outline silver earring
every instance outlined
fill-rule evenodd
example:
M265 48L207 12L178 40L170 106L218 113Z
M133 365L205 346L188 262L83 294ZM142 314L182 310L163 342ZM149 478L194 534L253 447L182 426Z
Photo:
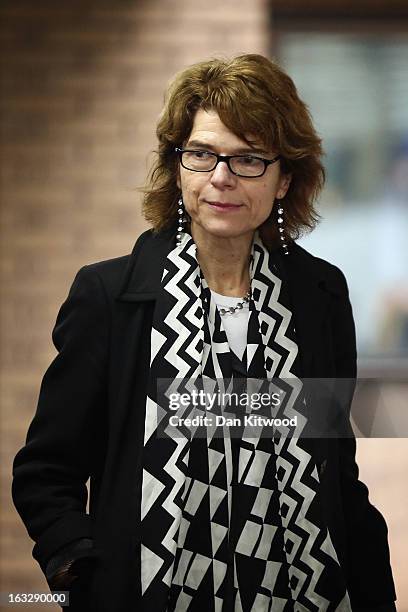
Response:
M180 196L179 200L178 201L178 225L176 238L177 240L177 246L180 246L182 240L184 229L184 225L186 222L185 211L182 197Z
M283 216L284 210L281 204L279 204L278 213L278 228L280 236L281 244L282 248L284 249L284 253L285 255L289 255L289 253L286 242L286 239L284 235L284 229L283 225L284 221Z

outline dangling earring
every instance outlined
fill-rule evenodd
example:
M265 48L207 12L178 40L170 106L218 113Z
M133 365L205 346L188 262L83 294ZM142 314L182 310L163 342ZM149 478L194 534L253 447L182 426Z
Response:
M284 230L283 225L284 221L283 216L284 210L281 204L279 202L278 215L278 224L279 224L278 228L280 235L281 245L284 250L284 255L289 255L289 252L287 248L286 239L284 235Z
M176 238L177 240L177 246L180 246L182 239L182 234L184 231L184 225L186 222L185 211L182 197L180 196L179 200L178 201L178 226Z

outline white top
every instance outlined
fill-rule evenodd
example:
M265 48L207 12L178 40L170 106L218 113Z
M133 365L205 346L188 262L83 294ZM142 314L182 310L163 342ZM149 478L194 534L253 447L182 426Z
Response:
M222 325L225 331L230 348L241 360L246 347L247 339L247 335L249 316L249 303L245 303L242 309L221 316ZM243 301L243 298L234 297L221 295L211 290L212 297L218 309L223 308L227 308L234 306Z

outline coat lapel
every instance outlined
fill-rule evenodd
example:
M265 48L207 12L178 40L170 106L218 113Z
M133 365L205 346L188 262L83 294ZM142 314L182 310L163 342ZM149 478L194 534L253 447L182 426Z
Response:
M317 260L298 245L293 245L289 256L285 257L284 261L287 274L299 349L303 378L313 377L316 367L316 363L325 341L324 334L324 324L329 308L329 294L323 268L316 264Z

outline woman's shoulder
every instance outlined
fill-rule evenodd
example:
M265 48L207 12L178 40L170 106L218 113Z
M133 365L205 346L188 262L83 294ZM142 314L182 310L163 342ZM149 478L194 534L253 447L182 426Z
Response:
M136 278L142 281L150 277L153 273L159 254L159 243L165 243L167 238L166 234L156 234L151 230L145 230L137 239L130 254L86 264L79 270L78 275L81 277L98 277L108 295L113 298L122 293L124 288Z
M121 281L128 266L131 255L127 253L127 255L120 256L87 264L82 267L77 274L83 277L88 276L98 277L108 294L114 295L119 289Z
M346 279L344 274L338 266L330 262L311 253L296 243L292 243L291 252L292 257L288 256L287 259L290 270L295 274L307 278L313 278L320 285L324 284L328 290L335 294L343 294L348 292Z

